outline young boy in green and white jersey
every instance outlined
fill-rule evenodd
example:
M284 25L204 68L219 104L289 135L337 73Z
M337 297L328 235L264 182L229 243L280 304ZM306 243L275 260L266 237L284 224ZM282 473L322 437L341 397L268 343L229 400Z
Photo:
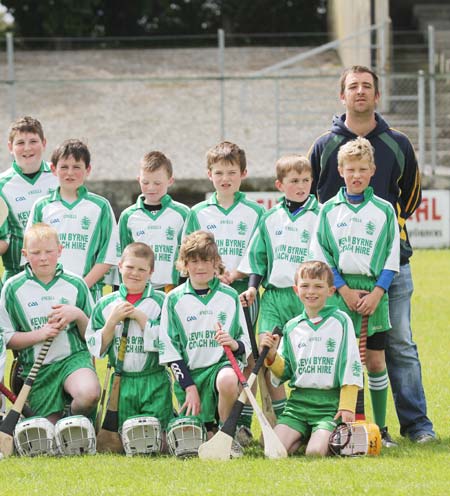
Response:
M32 367L44 342L50 337L54 339L29 395L30 406L36 415L47 417L50 421L55 422L61 417L69 396L72 400L70 406L71 413L89 416L95 408L100 394L100 386L84 338L92 303L91 295L83 279L71 273L67 273L58 262L62 249L56 230L45 224L40 223L33 226L25 233L23 253L27 262L24 271L8 279L2 291L0 302L0 323L7 347L19 352L19 363L23 368L22 377L26 378Z
M46 222L58 231L63 250L61 260L65 270L69 270L83 277L91 291L95 302L102 294L104 275L117 264L120 253L120 248L117 225L109 200L86 190L85 182L91 172L90 153L86 145L77 139L65 140L53 153L51 159L51 170L58 179L59 187L52 193L40 199L34 204L26 228L37 222Z
M299 264L308 259L310 254L309 247L311 239L315 231L319 210L317 200L310 193L312 181L312 169L308 159L300 154L281 157L276 164L276 188L285 195L282 201L264 214L250 242L249 248L239 266L239 270L250 275L248 289L240 295L242 305L252 304L257 294L261 280L265 290L261 299L258 326L259 333L270 332L276 326L281 328L292 318L302 312L304 306L294 291L294 277ZM283 386L274 390L268 380L268 386L275 414L279 416L284 409L286 398Z
M155 289L163 289L170 290L179 283L179 274L175 268L183 226L189 211L188 207L174 200L167 193L168 189L174 182L172 163L162 152L153 151L145 154L141 161L138 179L142 193L134 204L123 211L119 219L119 235L122 249L132 242L143 242L152 247L155 255L155 267L152 277L152 284Z
M128 245L123 252L119 265L122 282L118 291L106 295L97 302L92 313L86 333L88 348L94 357L100 358L108 354L110 362L114 367L116 363L119 345L124 326L128 325L127 345L122 374L119 404L119 427L130 417L142 414L158 418L163 430L173 415L171 386L167 370L159 364L158 349L158 336L161 310L165 294L152 288L150 280L154 265L154 253L146 243L135 242Z
M388 297L387 291L395 275L399 270L399 256L400 242L398 225L393 207L390 203L374 195L373 190L369 185L371 177L376 173L372 146L367 139L359 137L343 145L338 152L338 169L346 184L336 196L325 203L319 215L317 234L311 247L315 257L323 257L333 270L340 308L348 313L352 319L357 336L359 337L363 315L368 317L366 364L368 372L368 380L375 423L380 427L383 446L388 447L395 446L388 433L385 423L388 386L388 378L384 354L386 335L390 328Z
M7 204L9 210L7 228L0 231L0 252L2 256L4 268L3 281L21 271L21 251L23 244L23 234L32 206L37 199L54 191L57 186L57 180L51 172L50 167L43 159L46 143L41 123L32 117L25 116L12 123L10 127L8 141L8 148L14 159L11 167L0 175L0 194Z
M267 333L261 336L261 346L270 346L266 361L276 381L289 381L289 385L292 390L283 413L278 419L274 430L290 454L294 453L302 443L307 442L306 455L327 455L330 434L339 422L353 422L358 388L362 386L362 367L352 322L346 313L333 306L326 306L327 299L334 293L333 275L330 269L323 261L309 261L300 265L295 275L295 291L304 306L303 312L298 316L290 320L284 327L281 354L276 353L280 337Z
M208 177L213 184L215 191L208 200L203 201L192 207L185 224L184 236L198 230L208 231L213 234L225 267L225 273L219 276L221 282L231 285L240 295L247 287L247 276L238 271L238 266L247 249L251 237L257 226L264 209L261 205L246 198L244 193L239 191L242 181L247 175L247 167L245 151L235 144L227 141L223 141L212 148L207 152L207 171ZM251 405L246 405L240 418L243 429L239 425L238 432L243 431L241 442L245 442L244 437L250 438L250 431L253 411ZM258 298L250 308L251 320L255 323L258 313ZM248 366L244 372L247 376L253 367L253 358L250 356Z
M186 237L182 242L177 266L180 272L188 276L187 281L170 292L167 296L162 310L160 332L160 363L170 365L176 379L175 392L181 406L180 411L188 415L198 416L205 424L208 432L212 432L215 425L217 411L220 423L226 420L238 395L238 382L236 376L229 363L222 347L227 344L244 366L251 349L245 320L237 291L225 284L221 283L218 277L225 270L212 234L207 232L197 231ZM215 329L220 322L220 330Z

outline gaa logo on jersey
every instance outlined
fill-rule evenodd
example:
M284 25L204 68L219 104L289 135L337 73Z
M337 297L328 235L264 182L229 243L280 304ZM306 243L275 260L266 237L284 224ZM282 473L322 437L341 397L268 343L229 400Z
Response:
M283 230L281 229L279 229L275 231L275 235L277 236L281 236L283 234Z
M32 301L28 303L27 306L30 307L34 307L38 306L38 302L36 301Z
M217 226L214 224L209 224L206 226L207 230L211 231L217 229Z
M137 231L136 233L136 237L139 237L145 235L145 231L141 229L142 230Z
M197 320L197 317L194 315L189 315L191 316L187 316L186 321L187 319L187 322L193 321Z
M53 218L55 219L51 219L49 223L52 225L55 224L60 223L60 219L58 218Z
M26 201L26 197L22 196L19 196L15 198L15 201L18 202Z

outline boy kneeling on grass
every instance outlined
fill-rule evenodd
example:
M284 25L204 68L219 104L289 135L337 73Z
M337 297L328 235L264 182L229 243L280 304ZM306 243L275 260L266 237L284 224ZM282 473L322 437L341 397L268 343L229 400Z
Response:
M283 413L278 419L275 431L289 453L294 453L302 443L307 442L306 455L327 456L330 434L339 422L353 422L358 388L362 386L362 368L352 322L348 315L333 306L326 306L326 299L334 293L333 275L329 267L323 262L311 261L301 264L296 273L294 290L304 306L304 311L298 316L290 320L284 327L281 354L276 351L281 337L264 333L260 339L260 345L271 347L265 362L271 371L275 384L289 380L289 386L292 390Z

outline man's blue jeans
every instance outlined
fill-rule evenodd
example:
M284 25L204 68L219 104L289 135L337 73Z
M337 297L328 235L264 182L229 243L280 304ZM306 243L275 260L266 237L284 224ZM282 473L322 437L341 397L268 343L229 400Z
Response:
M416 345L412 340L411 321L411 298L413 291L413 283L409 264L400 266L400 272L394 278L389 291L389 304L392 329L387 332L387 340L385 353L387 366L397 414L400 424L400 432L403 436L407 436L413 440L418 436L424 434L434 435L432 422L428 419L425 395L422 384L421 368Z

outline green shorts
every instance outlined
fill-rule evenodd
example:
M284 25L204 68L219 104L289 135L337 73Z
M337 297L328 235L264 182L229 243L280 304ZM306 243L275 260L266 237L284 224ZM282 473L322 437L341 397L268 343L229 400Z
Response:
M312 433L319 429L324 429L329 431L333 431L337 424L334 418L337 412L340 398L340 389L323 390L304 388L305 389L297 388L292 391L282 415L277 419L277 424L283 424L288 426L301 434L304 439L308 439Z
M216 386L216 379L220 370L225 367L230 367L229 361L222 361L218 363L205 368L197 369L190 371L193 380L198 390L201 403L201 411L198 416L203 423L214 422L216 421L218 401L218 392ZM185 400L185 392L181 387L178 382L175 382L175 393L180 407L182 406Z
M261 299L261 306L258 324L258 333L272 332L273 328L277 325L281 330L287 322L303 312L303 305L291 286L290 288L274 288L265 290Z
M86 368L91 370L95 373L91 355L88 351L80 351L59 361L46 365L41 366L31 389L28 399L30 407L37 416L47 417L52 414L63 412L65 405L69 402L71 398L64 390L64 383L68 376L79 369Z
M119 402L119 427L121 427L124 421L131 417L138 415L145 415L156 417L160 422L162 429L165 429L169 421L173 416L173 412L171 382L167 371L165 367L141 372L134 372L122 373Z
M368 337L376 333L388 331L391 327L389 316L389 309L388 294L385 292L378 305L373 315L369 316L368 323ZM361 290L372 291L375 285L375 279L359 275L343 275L344 279L347 285L352 289L357 289ZM341 296L338 293L336 299L338 308L347 313L352 320L355 329L356 337L359 337L360 333L362 319L362 315L349 309Z

